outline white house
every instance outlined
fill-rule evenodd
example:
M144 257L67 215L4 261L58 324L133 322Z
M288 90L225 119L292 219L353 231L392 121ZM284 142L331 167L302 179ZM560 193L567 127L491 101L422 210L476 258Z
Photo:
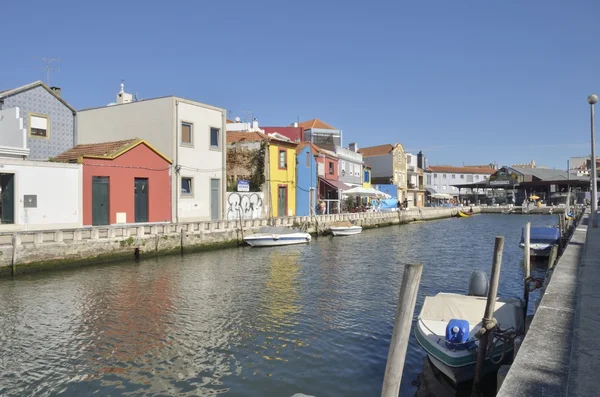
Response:
M139 137L145 140L173 160L172 187L172 219L176 222L188 222L224 218L226 191L226 110L221 108L174 96L135 101L131 94L125 93L121 83L121 90L117 95L117 102L103 107L81 110L78 114L76 144L95 143Z
M82 226L82 167L77 164L64 164L40 161L29 161L23 160L29 153L27 130L19 106L0 110L0 232L76 228Z

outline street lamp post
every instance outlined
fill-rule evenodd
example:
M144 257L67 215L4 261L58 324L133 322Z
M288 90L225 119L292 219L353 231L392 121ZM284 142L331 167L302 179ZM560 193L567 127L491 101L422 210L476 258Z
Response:
M591 221L593 229L598 227L597 220L597 207L598 203L597 194L597 168L596 164L595 143L595 119L594 106L598 101L598 95L593 94L588 96L587 100L590 105L591 117L591 183L592 187L591 198Z

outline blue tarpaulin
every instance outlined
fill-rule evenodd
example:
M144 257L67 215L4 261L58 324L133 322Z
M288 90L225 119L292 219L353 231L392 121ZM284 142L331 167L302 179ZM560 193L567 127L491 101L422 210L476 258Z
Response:
M560 230L556 227L531 227L530 232L530 243L558 244L560 237ZM525 229L523 227L520 242L523 243L524 241L524 233Z

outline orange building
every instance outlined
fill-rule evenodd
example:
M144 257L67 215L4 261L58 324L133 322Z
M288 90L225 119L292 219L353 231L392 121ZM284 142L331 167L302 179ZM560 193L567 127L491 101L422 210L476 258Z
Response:
M56 162L69 162L83 164L83 225L100 225L157 222L171 222L171 160L158 151L144 140L136 138L122 141L78 145L56 157Z

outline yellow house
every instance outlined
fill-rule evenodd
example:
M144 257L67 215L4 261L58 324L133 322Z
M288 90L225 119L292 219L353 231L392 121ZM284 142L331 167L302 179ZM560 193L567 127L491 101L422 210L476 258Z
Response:
M267 137L267 146L269 154L267 183L269 186L269 190L268 194L270 198L269 208L270 216L274 217L289 216L294 216L296 212L296 144L291 142Z
M227 163L228 190L240 179L250 179L250 183L257 189L259 185L264 197L262 205L264 216L271 217L296 216L296 144L283 137L275 137L257 132L247 132L229 131L227 135L228 156Z

